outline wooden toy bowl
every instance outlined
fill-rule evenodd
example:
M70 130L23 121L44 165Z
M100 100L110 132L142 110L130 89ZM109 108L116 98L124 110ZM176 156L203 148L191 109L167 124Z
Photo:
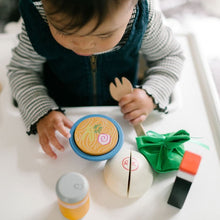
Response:
M88 160L97 161L106 160L112 158L121 149L123 142L123 133L121 128L119 124L113 119L107 116L98 114L91 114L93 115L88 115L78 120L73 126L70 131L71 137L69 140L71 146L75 153L81 157Z

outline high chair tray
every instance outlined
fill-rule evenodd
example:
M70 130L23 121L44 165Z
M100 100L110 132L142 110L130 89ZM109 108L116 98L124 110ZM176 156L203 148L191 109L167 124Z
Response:
M154 111L143 124L146 131L151 130L162 134L176 131L183 129L190 133L191 137L199 138L198 141L209 146L209 150L199 145L189 142L185 143L185 148L202 156L201 163L183 207L181 210L166 203L168 199L177 173L155 174L152 187L141 197L137 199L129 199L121 198L111 192L104 181L103 170L106 161L88 161L78 156L71 148L68 141L58 134L57 135L66 150L62 153L57 152L58 158L54 160L45 155L40 148L37 135L27 136L24 125L17 108L13 106L9 88L6 78L6 65L9 61L9 57L11 46L3 51L1 49L0 64L3 89L0 95L0 166L1 182L0 193L1 197L0 206L0 219L33 220L58 220L65 219L59 211L55 189L56 183L60 176L71 171L78 172L84 175L89 181L91 203L89 211L84 219L89 220L120 220L147 220L175 220L198 219L202 220L211 219L220 219L220 168L219 164L220 152L220 118L219 101L209 69L198 48L196 40L193 35L187 33L177 36L185 52L186 60L184 68L178 87L181 102L166 115ZM121 125L124 135L124 143L122 148L137 150L135 138L136 134L132 127L124 119L118 107L84 107L80 108L66 108L66 115L75 122L81 117L91 114L104 114L114 119ZM15 38L0 37L0 49L4 44L4 40L13 42Z

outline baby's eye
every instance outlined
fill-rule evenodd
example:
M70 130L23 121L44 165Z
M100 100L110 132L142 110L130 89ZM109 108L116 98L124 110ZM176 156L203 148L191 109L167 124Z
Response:
M62 36L68 36L72 34L68 33L62 31L56 30L57 34L58 34Z
M99 35L98 37L102 39L106 39L111 37L112 35L113 34L110 34L106 35Z

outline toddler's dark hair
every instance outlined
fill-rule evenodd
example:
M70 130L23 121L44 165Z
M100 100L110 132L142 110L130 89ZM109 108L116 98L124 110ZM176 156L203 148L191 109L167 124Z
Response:
M91 32L95 31L97 28L106 18L112 11L111 11L114 7L116 10L119 6L127 1L131 1L131 3L138 0L42 0L46 13L49 19L53 20L57 24L62 23L66 24L61 27L54 25L56 29L64 32L67 31L74 30L76 31L80 29L89 22L92 18L96 18L97 20L96 26L94 28ZM62 15L62 18L57 18L55 15L58 14Z

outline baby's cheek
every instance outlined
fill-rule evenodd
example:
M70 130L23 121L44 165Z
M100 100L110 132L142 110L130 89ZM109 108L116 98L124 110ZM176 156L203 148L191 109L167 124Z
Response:
M68 49L71 49L71 42L70 44L71 41L66 38L68 37L64 37L60 35L55 33L52 31L51 32L51 33L56 42L62 46Z
M99 41L99 43L97 43L97 47L99 44L99 48L97 48L103 51L109 50L113 48L119 43L120 39L116 38L112 38L108 39Z

